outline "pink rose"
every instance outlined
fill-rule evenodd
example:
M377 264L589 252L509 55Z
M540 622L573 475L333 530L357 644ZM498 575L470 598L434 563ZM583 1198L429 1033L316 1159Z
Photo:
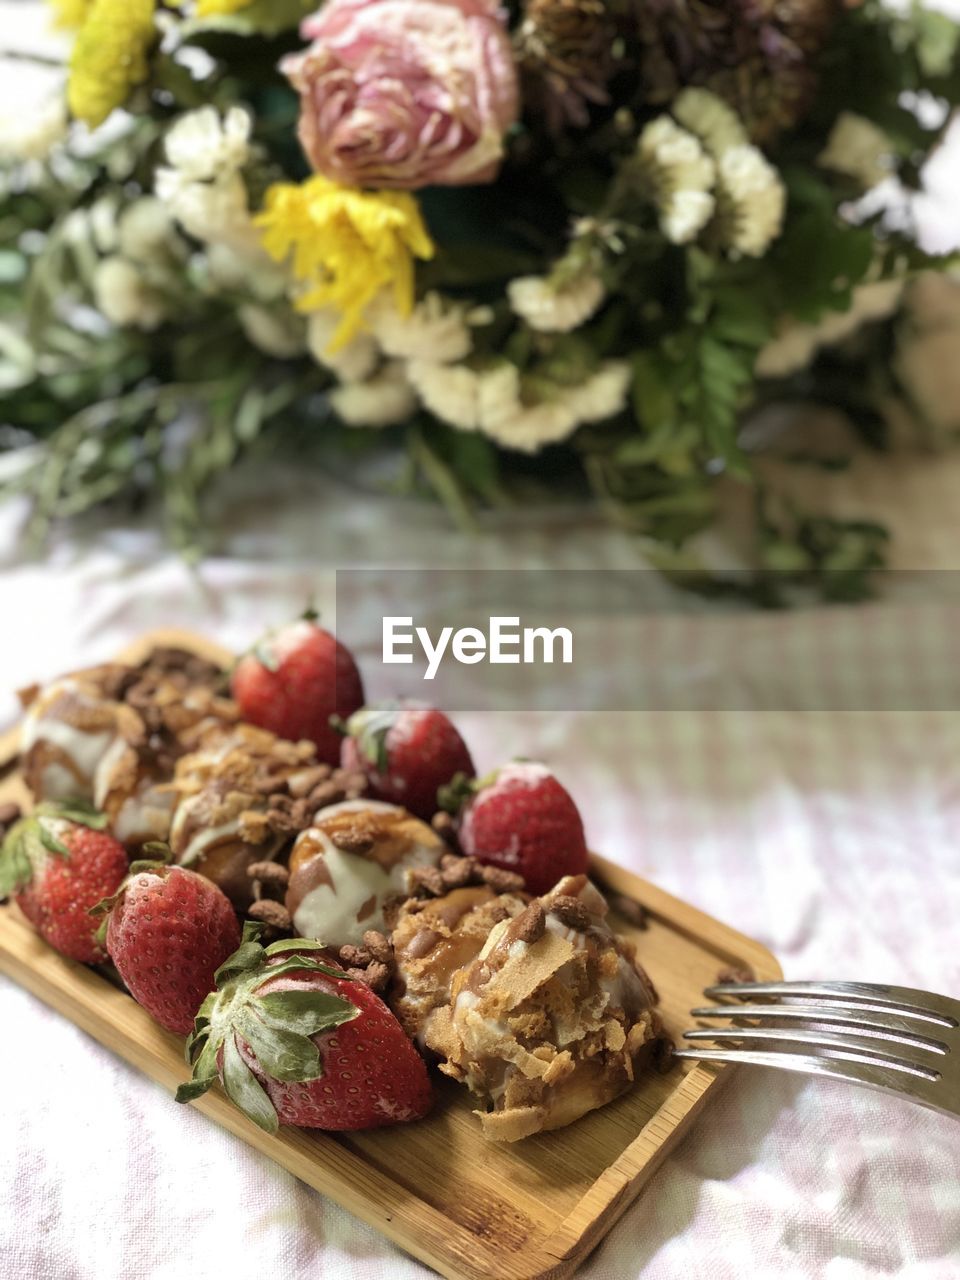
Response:
M314 169L345 185L410 189L431 185L458 185L491 182L496 176L503 154L503 134L518 116L517 76L505 23L493 0L333 0L303 24L302 35L314 42L305 52L285 58L283 69L301 95L300 140Z

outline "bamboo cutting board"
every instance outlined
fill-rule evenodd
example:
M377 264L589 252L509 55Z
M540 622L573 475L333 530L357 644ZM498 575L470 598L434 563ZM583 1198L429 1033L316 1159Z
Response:
M192 1104L314 1188L338 1202L444 1276L457 1280L527 1280L568 1277L629 1205L720 1083L717 1069L677 1063L667 1074L647 1074L622 1098L560 1131L533 1136L513 1145L490 1144L481 1137L466 1089L438 1076L436 1106L428 1119L406 1127L336 1135L284 1128L275 1136L266 1134L234 1108L220 1092L213 1091ZM593 857L593 875L600 885L643 904L649 927L639 931L614 913L612 926L636 941L640 958L659 991L665 1028L676 1037L690 1022L689 1012L723 966L747 967L761 980L782 977L779 965L765 948L604 858ZM188 1075L179 1038L161 1030L139 1006L95 970L67 961L41 941L14 906L0 907L0 970L172 1092ZM119 656L134 662L156 644L176 644L226 663L228 654L198 637L179 632L154 632ZM16 733L0 740L0 801L28 799L16 769Z

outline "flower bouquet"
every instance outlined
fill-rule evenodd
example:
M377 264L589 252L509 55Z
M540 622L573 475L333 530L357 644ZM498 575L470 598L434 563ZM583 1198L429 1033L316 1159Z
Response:
M589 493L675 565L690 537L709 525L730 486L747 493L757 513L756 564L806 571L843 568L849 590L884 556L882 526L818 518L770 496L744 423L749 412L772 400L820 397L851 411L873 445L883 441L884 407L915 408L894 354L913 275L948 268L916 246L911 200L960 94L956 25L933 11L894 12L865 0L443 0L326 0L224 0L54 0L54 20L75 31L62 92L44 111L5 125L0 142L0 422L8 454L1 491L30 494L37 533L52 519L131 495L159 495L174 539L189 552L202 546L201 493L246 450L314 452L317 467L375 449L394 451L397 483L436 492L459 518L515 495Z

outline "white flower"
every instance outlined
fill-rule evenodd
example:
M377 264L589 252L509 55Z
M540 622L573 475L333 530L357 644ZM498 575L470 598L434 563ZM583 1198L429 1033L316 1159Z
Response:
M167 313L163 298L146 280L136 265L119 255L113 255L102 260L96 268L93 284L94 294L97 307L110 323L118 327L136 327L148 332L154 330L166 319Z
M682 90L672 104L672 112L683 126L698 137L714 157L721 157L729 148L747 143L747 135L736 112L717 95L706 89L695 87L689 87Z
M177 235L169 210L161 200L151 195L137 200L122 211L118 221L119 244L121 252L128 258L141 263L163 263L179 256L184 246Z
M222 118L214 106L206 106L182 116L168 131L165 138L165 151L168 162L185 177L200 181L207 181L238 172L250 157L249 141L251 128L251 118L241 107L231 107Z
M579 424L569 400L551 399L528 405L522 401L519 372L513 364L504 364L481 376L479 391L480 426L484 433L501 445L521 452L534 453L546 444L558 442L570 436Z
M90 234L96 247L101 253L108 254L114 252L119 246L118 219L118 199L113 195L103 195L91 206L88 212Z
M746 145L729 148L718 160L718 197L721 233L725 247L747 256L761 257L782 229L786 192L778 173L757 148Z
M516 278L508 286L508 296L514 312L526 321L531 328L540 332L569 332L577 328L592 316L600 306L605 296L604 286L597 276L583 275L557 287L547 278L533 276Z
M416 395L407 378L401 362L391 362L367 381L344 384L331 392L329 398L334 411L348 425L362 427L384 427L403 422L413 413L417 405Z
M249 212L247 191L242 177L235 173L226 175L214 182L195 181L184 177L179 170L162 168L156 173L155 190L159 198L167 204L172 215L191 236L203 242L223 242L251 252L260 246Z
M429 293L406 317L398 311L388 292L383 292L366 313L365 323L386 355L412 360L426 359L438 364L448 364L465 358L471 351L472 341L465 317L465 307L445 300L434 292Z
M891 143L885 132L869 120L853 112L845 111L838 116L824 149L817 158L817 163L823 167L855 179L867 190L875 186L891 175L894 161Z
M663 206L660 219L661 229L668 240L676 244L688 244L709 221L715 208L714 196L705 192L692 190L681 190L673 193Z
M69 124L65 100L61 93L41 104L27 104L26 108L18 112L9 112L0 117L0 159L14 162L45 161L54 147L66 138Z
M206 263L209 280L215 289L245 293L263 302L276 301L286 294L288 280L286 270L274 262L259 245L249 245L245 243L232 244L222 242L209 245L206 252Z
M342 383L360 382L368 378L376 367L379 357L377 345L369 333L360 333L339 350L331 352L330 348L334 335L342 320L341 314L332 308L321 308L310 313L307 320L307 346L310 353L317 362L336 373Z
M480 374L465 365L440 365L427 361L411 361L407 370L409 379L425 407L440 420L461 430L472 431L479 426L479 402Z
M302 319L291 310L272 309L254 304L247 304L239 308L238 315L245 334L251 343L266 354L279 359L288 359L302 354L305 348L304 332Z
M791 324L766 344L758 353L754 366L754 372L757 378L776 378L787 377L807 367L813 359L818 346L815 325Z
M842 342L866 324L886 318L897 309L904 289L904 280L874 281L854 288L850 307L846 311L829 313L816 324L792 324L765 346L758 355L754 368L757 377L768 378L788 376L808 366L820 348Z
M617 414L625 408L631 377L631 368L627 361L608 361L580 387L572 391L568 402L579 422L600 422Z
M693 239L711 217L714 207L714 199L710 194L717 169L695 135L680 127L669 116L661 115L648 124L641 133L638 142L638 155L660 214L661 230L673 243L686 243Z

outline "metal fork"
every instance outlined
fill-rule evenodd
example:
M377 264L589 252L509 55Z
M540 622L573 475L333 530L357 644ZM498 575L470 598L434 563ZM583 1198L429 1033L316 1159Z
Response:
M902 1095L926 1107L960 1117L960 1001L915 989L853 982L764 982L756 983L721 983L705 989L706 998L742 1001L692 1009L694 1019L729 1018L735 1025L721 1028L703 1027L683 1032L685 1040L718 1044L676 1050L674 1057L714 1063L746 1063L835 1078Z

